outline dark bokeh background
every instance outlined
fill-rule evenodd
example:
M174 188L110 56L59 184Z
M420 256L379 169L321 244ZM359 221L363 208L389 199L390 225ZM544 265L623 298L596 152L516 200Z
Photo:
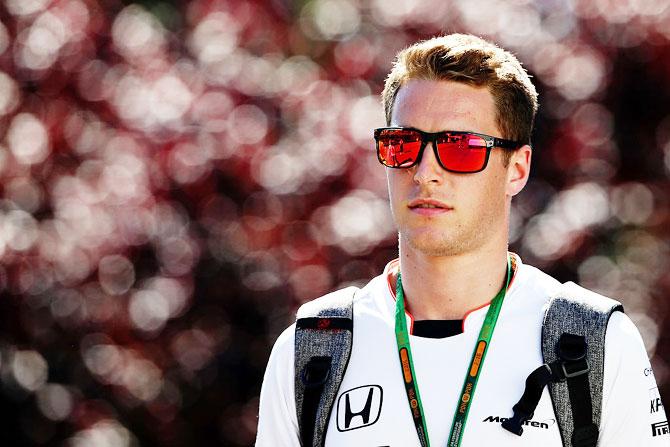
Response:
M541 104L534 140L533 174L527 189L513 202L512 247L526 261L563 280L572 280L622 301L644 337L665 402L670 398L670 355L668 298L670 294L670 10L668 2L621 0L513 0L442 1L394 0L232 1L4 0L0 8L0 426L4 445L128 446L133 445L251 445L254 439L260 382L272 342L304 301L349 284L363 284L396 255L396 242L387 202L384 172L374 157L371 129L384 123L379 94L395 52L412 42L444 32L465 31L488 37L517 54L535 78Z

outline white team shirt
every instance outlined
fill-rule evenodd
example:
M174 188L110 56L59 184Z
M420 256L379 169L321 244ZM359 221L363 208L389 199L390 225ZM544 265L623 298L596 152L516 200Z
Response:
M389 282L390 271L399 269L395 259L387 265L383 274L371 280L355 297L353 344L350 360L333 407L327 431L326 447L365 446L420 447L404 387L394 331L395 289ZM523 264L515 254L517 267L503 304L471 405L461 447L492 445L500 447L563 446L548 389L544 390L533 418L524 427L523 436L516 436L501 427L501 418L511 417L513 406L523 394L526 377L543 363L541 351L541 332L543 307L559 282L536 268ZM670 446L668 423L649 361L639 333L629 318L621 312L615 312L609 322L606 336L602 411L598 446L617 447ZM431 444L435 447L446 446L459 395L479 332L489 305L468 312L464 320L462 334L436 339L410 335L413 360ZM274 345L265 374L260 399L257 447L300 447L294 395L294 324L281 334ZM411 335L412 317L408 314L408 326Z

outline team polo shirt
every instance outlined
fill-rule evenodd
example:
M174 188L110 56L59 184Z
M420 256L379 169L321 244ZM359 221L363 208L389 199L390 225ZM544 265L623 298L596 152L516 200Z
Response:
M465 447L492 445L502 447L563 446L548 389L544 390L533 417L525 426L521 437L502 429L501 421L513 415L512 408L523 393L527 376L543 363L541 348L541 331L544 307L560 283L550 276L524 263L514 254L515 273L506 295L471 405L461 445ZM395 259L387 265L382 275L373 279L356 294L354 305L354 331L351 357L332 410L325 443L325 447L375 446L420 447L403 383L394 330L395 292L391 279L399 266ZM610 319L606 335L602 412L598 447L670 446L668 423L655 380L641 337L631 320L622 312L615 312ZM432 447L446 446L457 402L477 338L489 305L469 311L462 322L462 333L442 338L420 337L412 334L413 317L406 314L414 365ZM294 395L294 324L281 334L274 345L265 374L260 401L257 447L300 447Z

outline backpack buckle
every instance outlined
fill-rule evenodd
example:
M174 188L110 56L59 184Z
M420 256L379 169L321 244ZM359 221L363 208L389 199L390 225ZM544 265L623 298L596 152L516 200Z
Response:
M314 388L322 386L326 383L330 376L332 357L328 356L313 356L304 367L301 373L301 379L306 388Z
M518 402L513 408L513 416L510 418L502 422L502 427L518 436L522 435L524 430L523 430L522 426L525 422L533 417L533 413L528 413L522 409Z

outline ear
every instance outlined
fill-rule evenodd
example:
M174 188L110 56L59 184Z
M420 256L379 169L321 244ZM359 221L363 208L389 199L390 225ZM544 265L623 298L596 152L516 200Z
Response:
M531 166L532 150L531 145L524 145L512 154L507 170L506 194L511 197L517 195L525 186L528 180Z

